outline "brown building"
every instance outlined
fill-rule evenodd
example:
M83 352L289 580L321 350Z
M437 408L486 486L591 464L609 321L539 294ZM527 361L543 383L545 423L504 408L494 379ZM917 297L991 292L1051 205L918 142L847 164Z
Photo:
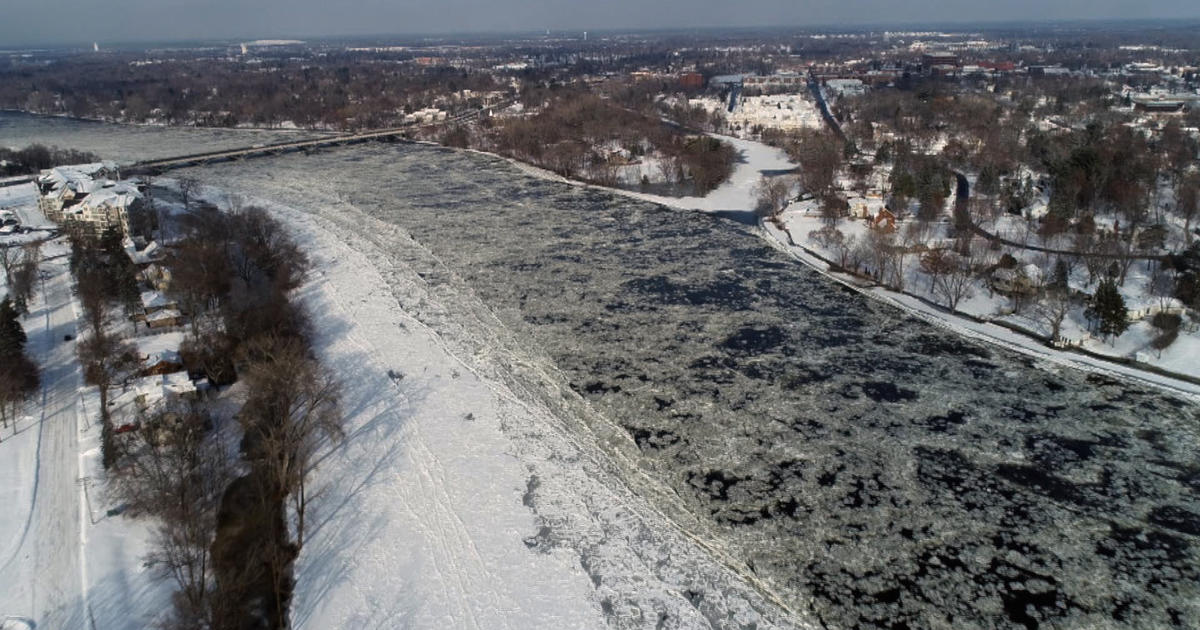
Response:
M703 89L705 81L702 74L694 72L688 72L680 75L679 78L679 84L682 89Z
M950 53L942 53L926 53L922 55L922 68L926 71L941 69L956 68L959 66L959 59L957 55Z

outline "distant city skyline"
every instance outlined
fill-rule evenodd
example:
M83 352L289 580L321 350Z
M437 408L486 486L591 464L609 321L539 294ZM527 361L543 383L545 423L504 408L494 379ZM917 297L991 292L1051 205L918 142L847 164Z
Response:
M36 45L155 42L188 40L341 37L398 34L431 34L634 29L749 27L788 27L883 24L902 25L1080 20L1200 19L1200 6L1193 0L1148 0L1136 3L1125 0L1017 0L1009 2L986 0L933 0L917 3L900 3L893 0L613 0L442 0L437 2L406 0L259 0L250 8L240 0L110 0L101 4L90 0L59 0L29 3L6 0L0 7L0 49Z

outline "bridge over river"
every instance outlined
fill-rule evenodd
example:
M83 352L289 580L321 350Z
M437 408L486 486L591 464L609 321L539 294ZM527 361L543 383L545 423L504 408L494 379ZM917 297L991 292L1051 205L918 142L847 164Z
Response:
M516 99L510 99L500 103L436 122L422 125L412 124L391 128L379 129L319 138L206 152L138 162L124 169L126 174L157 174L178 168L298 152L308 152L327 147L342 146L380 140L394 140L420 129L475 120L497 109L502 109L512 104Z

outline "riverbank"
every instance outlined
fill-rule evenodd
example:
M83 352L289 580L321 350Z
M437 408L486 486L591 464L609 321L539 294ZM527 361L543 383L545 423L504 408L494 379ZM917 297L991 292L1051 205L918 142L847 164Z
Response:
M764 236L776 247L830 279L853 290L906 311L955 334L983 341L1059 365L1120 378L1131 378L1141 382L1195 398L1200 397L1200 381L1184 374L1173 374L1161 369L1144 369L1135 365L1127 365L1108 357L1066 349L1060 350L1048 346L1044 340L1034 334L954 312L910 293L895 291L854 275L834 270L835 265L813 250L793 243L788 233L765 221L760 224Z
M317 133L334 135L346 132L337 129L290 126L267 127L242 124L233 127L190 124L179 125L162 122L139 122L112 120L96 117L78 116L70 114L51 114L11 108L0 108L0 115L5 113L47 118L61 119L85 123L94 123L135 127L164 128L183 128L205 130L226 130L259 131L286 133Z
M412 145L364 145L356 148L201 167L187 172L214 185L288 206L320 220L317 232L337 237L378 271L403 315L370 315L352 298L342 319L369 325L370 349L379 348L390 325L419 322L485 380L502 386L524 405L496 418L471 396L475 422L432 421L427 436L494 423L536 482L529 498L538 522L532 549L574 554L624 627L653 627L660 611L674 621L683 601L661 593L693 591L721 574L684 567L695 557L658 537L669 533L643 504L607 483L609 467L593 468L596 443L624 470L632 490L738 561L791 605L832 627L867 626L870 618L909 618L922 627L943 626L948 615L1003 627L1006 611L1034 606L1046 623L1100 626L1124 613L1123 599L1134 596L1143 625L1157 625L1194 584L1194 552L1184 538L1155 525L1180 510L1198 513L1184 477L1195 450L1194 404L1128 379L1104 378L979 343L835 284L773 248L757 229L581 186L567 186L521 175L509 162L478 154ZM374 520L403 478L380 472L397 482L366 486L332 527ZM375 369L346 360L351 379L383 397L370 374L397 370L403 393L424 394L431 380L385 359ZM349 551L348 580L362 586L380 582L361 557L396 563L371 544ZM1136 544L1142 534L1179 546L1178 560L1164 561ZM330 281L334 290L361 278L373 295L389 293L358 270ZM1121 579L1141 571L1163 585L1130 593ZM736 604L727 587L704 588L703 602ZM362 445L392 446L383 418ZM362 610L354 590L350 586L328 605ZM350 451L346 463L397 461ZM449 471L444 488L476 483ZM315 245L313 254L341 259L339 250ZM880 601L881 585L899 585L899 592ZM336 341L344 328L332 321L323 326ZM1029 579L1024 590L1011 585L1017 570ZM498 461L491 453L473 453L480 463ZM382 583L370 599L387 600Z
M853 275L832 270L833 265L818 253L794 242L788 233L758 219L754 212L756 202L753 189L762 176L781 174L796 168L783 151L755 141L719 136L735 146L744 155L730 180L706 197L667 197L608 187L568 179L551 172L508 158L484 152L479 153L505 159L524 172L542 178L605 191L682 210L705 212L760 226L764 239L831 280L928 321L950 332L986 342L1060 365L1122 378L1130 378L1174 392L1194 397L1200 396L1200 378L1131 360L1073 348L1055 349L1035 333L950 311L913 294L894 291Z

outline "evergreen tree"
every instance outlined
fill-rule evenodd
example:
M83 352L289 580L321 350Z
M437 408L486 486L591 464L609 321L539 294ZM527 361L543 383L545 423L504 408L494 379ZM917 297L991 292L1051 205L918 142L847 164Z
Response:
M1114 280L1110 277L1106 277L1101 282L1095 293L1092 297L1086 313L1087 317L1095 323L1100 334L1106 338L1120 336L1129 326L1127 308Z
M19 408L22 403L40 384L40 380L37 366L26 356L24 349L27 339L25 333L18 320L18 314L11 301L6 296L0 303L0 425L7 427L11 418L15 432Z
M24 352L24 348L27 338L22 326L18 320L19 314L9 297L5 297L0 303L0 361L8 361Z
M976 182L976 192L982 195L991 196L997 194L999 190L999 178L995 167L990 164L985 164L981 169Z
M1067 264L1062 258L1058 258L1055 263L1050 280L1046 285L1047 291L1067 291L1069 287L1069 272Z

